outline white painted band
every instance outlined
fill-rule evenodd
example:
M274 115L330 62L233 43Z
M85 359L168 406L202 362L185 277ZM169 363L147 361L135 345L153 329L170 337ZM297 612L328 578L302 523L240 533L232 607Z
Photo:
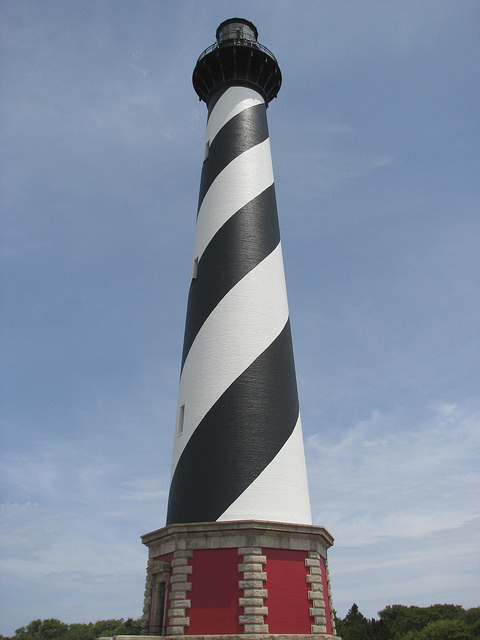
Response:
M256 91L246 87L231 87L224 92L215 105L208 119L206 130L206 143L211 143L217 134L226 123L232 118L246 109L264 103L263 97Z
M183 368L179 390L178 407L184 405L183 418L183 434L175 437L172 467L172 476L183 449L197 426L211 407L225 391L280 334L289 317L281 243L269 255L232 288L214 309L199 331L190 349Z
M280 451L264 470L217 520L222 521L254 519L310 525L312 524L301 423L300 416L292 434Z
M272 184L274 180L269 138L243 153L230 162L216 178L205 195L199 210L196 228L193 259L201 259L201 255L212 238L228 219L249 202L260 194Z

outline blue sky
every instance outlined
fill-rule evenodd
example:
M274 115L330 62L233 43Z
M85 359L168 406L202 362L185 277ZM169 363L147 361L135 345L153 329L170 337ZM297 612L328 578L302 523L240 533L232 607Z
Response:
M354 601L369 618L389 603L425 605L442 602L479 606L480 510L479 296L479 4L474 1L294 1L41 0L4 0L0 5L1 41L2 377L0 633L6 634L36 618L56 617L68 622L141 615L147 554L139 535L164 525L186 304L206 115L190 84L197 55L213 42L219 22L236 14L256 23L260 41L275 53L283 72L283 87L268 112L314 523L325 526L337 540L329 558L335 608L342 617Z

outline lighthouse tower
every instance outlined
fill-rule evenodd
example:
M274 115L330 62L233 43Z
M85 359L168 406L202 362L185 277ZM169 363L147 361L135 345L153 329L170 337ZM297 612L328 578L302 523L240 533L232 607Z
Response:
M215 42L200 55L193 73L193 86L200 99L207 104L208 114L183 349L166 526L141 538L149 549L144 614L146 633L160 636L293 635L331 639L335 634L327 565L327 550L334 540L323 527L312 526L282 254L277 213L266 109L281 87L281 73L274 55L257 41L257 28L247 20L235 18L224 21L217 29Z

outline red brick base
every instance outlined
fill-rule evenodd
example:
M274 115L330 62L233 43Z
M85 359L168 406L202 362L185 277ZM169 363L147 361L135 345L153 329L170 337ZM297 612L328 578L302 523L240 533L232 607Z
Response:
M336 635L330 591L326 550L333 544L333 539L324 528L318 527L258 521L239 521L172 525L145 535L141 538L149 549L144 611L145 633L161 636L188 636L189 640L205 636L226 637L240 637L246 634L255 634L255 639L285 636L332 638Z

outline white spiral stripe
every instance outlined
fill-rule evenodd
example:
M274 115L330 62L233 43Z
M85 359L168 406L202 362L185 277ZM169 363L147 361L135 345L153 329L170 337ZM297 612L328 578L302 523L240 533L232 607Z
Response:
M231 87L220 97L210 115L206 129L206 142L210 144L221 129L229 120L246 109L250 108L259 104L263 104L264 100L258 92L249 88L243 87Z
M299 524L312 524L302 433L300 415L292 434L280 451L265 469L227 509L218 519L220 521L254 519L272 521L280 521Z
M231 216L273 184L274 180L269 138L248 150L230 162L217 177L205 195L199 210L197 221L194 245L194 258L199 260L209 242L215 234Z
M184 448L195 429L212 406L226 390L278 336L287 322L289 315L284 275L282 251L280 242L272 252L229 291L210 314L195 338L184 364L180 382L178 407L184 406L182 434L175 438L172 466L172 475Z

